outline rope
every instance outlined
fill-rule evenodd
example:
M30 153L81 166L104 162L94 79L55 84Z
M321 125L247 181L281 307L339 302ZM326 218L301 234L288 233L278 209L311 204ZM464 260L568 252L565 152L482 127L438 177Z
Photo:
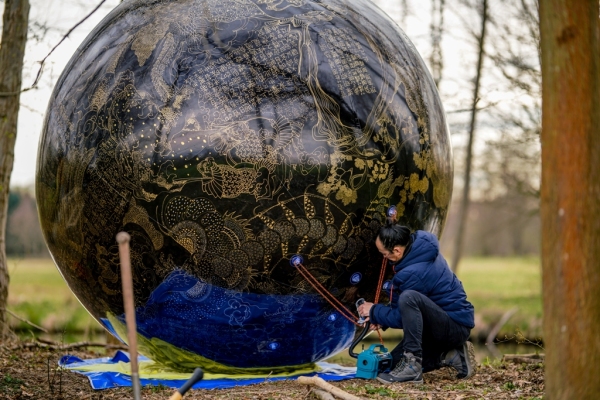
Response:
M381 288L382 290L384 276L387 263L387 257L383 257L377 289L374 301L374 304L378 304L379 299L381 292ZM376 329L380 342L381 345L385 345L384 344L382 336L380 329ZM391 299L391 294L390 297Z
M377 289L374 301L374 304L378 304L379 299L381 291L383 285L383 281L385 273L385 271L387 263L387 257L383 257L382 262L382 264L379 277Z
M301 274L313 287L326 300L343 316L355 325L360 326L357 322L358 318L346 307L325 288L322 285L317 279L313 277L307 269L299 262L296 266L298 270Z
M294 264L300 273L323 298L329 302L332 307L336 310L344 317L356 326L362 326L357 323L358 318L322 285L304 266L302 263L299 262ZM375 297L374 304L378 304L379 298L380 296L387 263L387 257L383 258ZM384 343L380 329L376 329L380 342L383 346Z

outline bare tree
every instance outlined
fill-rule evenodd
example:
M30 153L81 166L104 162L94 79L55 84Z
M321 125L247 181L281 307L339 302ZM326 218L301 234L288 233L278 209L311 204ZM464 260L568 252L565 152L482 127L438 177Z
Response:
M405 28L406 24L406 19L411 13L410 6L409 8L408 0L400 0L400 3L402 11L400 19L400 24L403 29Z
M548 399L588 399L597 398L600 388L598 360L600 356L600 295L600 270L598 266L600 258L600 114L600 31L598 0L542 0L540 4L540 21L542 60L542 181L541 194L544 321L544 339L546 351L546 395Z
M432 11L430 27L430 33L432 49L429 59L430 66L433 78L436 85L439 90L439 85L442 78L443 64L443 57L441 44L442 40L444 25L444 16L445 0L432 0Z
M455 239L451 265L452 270L456 273L462 254L465 230L470 199L470 192L471 172L473 161L473 147L476 125L478 111L477 107L480 94L480 85L485 55L485 50L486 32L488 21L488 5L487 0L483 0L478 5L478 10L481 20L480 31L477 37L478 51L478 55L475 79L474 78L473 94L471 106L471 115L468 136L468 141L465 154L465 164L464 169L463 188L458 217L458 227Z
M489 56L494 65L493 72L497 74L495 81L510 97L494 108L493 113L499 127L499 135L487 141L484 157L486 161L483 165L486 175L488 186L485 190L495 196L512 192L517 195L539 199L539 191L541 167L541 145L540 141L541 123L541 76L539 36L538 0L511 0L502 4L502 16L494 19L490 25L490 49Z
M6 260L6 228L10 180L14 159L14 149L16 141L20 94L25 91L31 90L36 88L42 76L44 63L59 45L79 26L99 9L107 0L101 0L92 11L70 29L40 62L39 68L33 84L27 88L21 89L24 52L27 40L28 22L30 5L28 0L6 0L3 18L2 35L0 43L0 337L6 336L9 331L6 315L6 306L8 295L9 278Z
M539 227L539 207L541 164L541 78L538 7L538 0L508 0L494 6L490 12L495 17L489 22L487 56L492 62L486 69L486 76L493 84L493 90L503 93L503 98L487 111L486 115L494 126L493 132L489 133L482 152L478 158L479 190L479 200L487 203L496 210L495 218L474 222L485 225L481 227L472 225L467 237L473 237L473 231L485 231L489 234L475 236L484 242L500 244L501 238L510 237L512 254L522 255L530 252L532 240L539 240L539 228L532 231L532 227ZM465 245L465 250L474 246Z
M0 337L5 337L9 331L5 309L7 304L9 279L5 250L5 232L8 204L10 179L14 158L14 148L16 137L23 64L27 35L29 11L29 0L6 0L4 8L2 34L0 45L0 91L6 95L0 97Z

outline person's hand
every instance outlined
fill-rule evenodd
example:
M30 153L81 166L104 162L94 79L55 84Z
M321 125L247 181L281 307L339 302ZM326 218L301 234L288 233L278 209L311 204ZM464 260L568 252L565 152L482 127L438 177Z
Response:
M378 330L382 328L381 325L377 324L372 324L371 323L369 331L370 330L371 331Z
M372 309L373 303L367 302L365 302L359 306L357 310L359 315L360 316L365 317L366 320L369 320L370 311L371 307Z

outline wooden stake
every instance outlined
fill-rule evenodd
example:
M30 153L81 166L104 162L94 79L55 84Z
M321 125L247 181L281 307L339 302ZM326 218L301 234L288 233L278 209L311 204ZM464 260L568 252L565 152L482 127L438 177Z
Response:
M130 247L129 249L130 235L126 232L119 232L116 237L119 247L119 255L121 267L121 274L123 297L125 312L130 360L132 385L135 400L140 400L141 394L138 366L137 343L137 331L135 315L134 299L132 275L130 259Z

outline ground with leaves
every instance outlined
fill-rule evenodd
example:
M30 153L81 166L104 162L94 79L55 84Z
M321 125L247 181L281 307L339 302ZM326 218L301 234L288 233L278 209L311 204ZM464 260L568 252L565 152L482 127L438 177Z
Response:
M476 375L468 380L457 380L449 368L425 374L423 385L405 384L383 385L376 381L355 379L331 383L347 392L365 399L399 398L406 399L541 399L544 392L543 365L537 364L494 363L480 366ZM57 369L57 362L67 351L46 348L43 343L39 345L17 341L8 341L0 344L0 399L88 399L92 400L133 398L131 388L121 388L98 391L92 390L86 377L72 372ZM184 399L312 399L311 388L292 380L280 382L266 382L256 385L224 390L191 390ZM163 387L147 387L142 389L142 398L148 400L168 399L174 390ZM83 359L98 358L99 354L87 351L75 351L71 350L67 352Z

